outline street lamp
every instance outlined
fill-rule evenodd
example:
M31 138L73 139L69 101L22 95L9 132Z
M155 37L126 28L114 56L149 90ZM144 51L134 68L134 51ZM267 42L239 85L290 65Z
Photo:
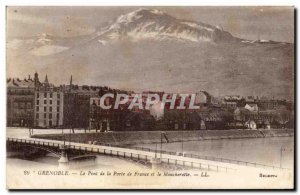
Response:
M69 146L70 148L71 136L71 128L70 128L69 141Z
M156 142L155 153L155 160L157 157L157 144Z
M181 135L182 135L182 147L181 145L182 151L182 157L183 155L183 147L184 149L183 140L183 131Z
M62 134L63 140L63 144L65 147L65 136L63 131L63 127L62 129Z
M285 151L285 147L284 149L281 145L280 154L280 168L282 168L282 163L283 151Z
M161 137L160 135L161 139L159 140L161 141L160 154L160 158L162 158L162 132L160 132Z

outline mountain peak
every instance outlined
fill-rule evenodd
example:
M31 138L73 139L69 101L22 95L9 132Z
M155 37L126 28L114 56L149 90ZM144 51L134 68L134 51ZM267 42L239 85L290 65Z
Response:
M126 19L125 18L129 20L141 18L139 17L149 17L150 15L157 16L167 15L167 14L160 10L156 9L149 9L145 8L142 8L138 9L132 12L122 15L118 18L118 22L120 20Z
M43 33L38 37L37 41L38 43L45 44L51 42L52 42L54 37L51 35L47 33Z
M204 23L186 20L178 19L172 16L167 14L160 10L156 9L151 9L141 8L129 13L119 16L114 23L106 27L101 29L97 34L100 40L106 40L124 39L128 38L136 41L142 39L149 39L160 40L169 39L181 41L204 42L211 42L230 41L235 39L229 32L224 31L220 28Z
M116 21L112 26L115 27L120 27L120 25L127 25L133 22L138 22L139 20L143 20L158 19L160 16L161 18L159 19L165 19L161 17L170 18L172 17L157 9L151 9L141 8L132 12L119 16Z

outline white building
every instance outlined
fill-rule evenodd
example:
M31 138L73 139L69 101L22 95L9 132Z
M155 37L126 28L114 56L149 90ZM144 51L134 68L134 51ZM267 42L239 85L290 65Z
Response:
M48 80L46 75L45 81L44 83L40 83L35 92L34 109L34 126L39 127L48 128L62 126L63 124L63 93L58 87L54 87L53 85L48 83ZM38 78L34 78L37 79L38 81Z
M257 104L253 103L248 103L245 105L245 109L246 109L253 112L258 112L258 108L259 109Z

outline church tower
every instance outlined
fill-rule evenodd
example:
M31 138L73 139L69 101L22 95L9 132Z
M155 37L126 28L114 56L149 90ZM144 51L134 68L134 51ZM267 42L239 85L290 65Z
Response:
M47 75L46 73L45 79L43 85L43 86L47 87L51 87L50 86Z
M44 83L46 84L50 83L48 81L47 73L45 79Z
M34 77L34 83L35 87L39 87L40 83L39 79L38 74L39 73L35 72Z

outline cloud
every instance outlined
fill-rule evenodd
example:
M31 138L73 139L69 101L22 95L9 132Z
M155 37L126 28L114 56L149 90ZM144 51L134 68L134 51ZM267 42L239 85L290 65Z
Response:
M8 36L24 37L33 36L37 36L43 33L50 33L57 36L67 37L74 36L90 34L95 32L95 27L88 24L88 20L86 17L71 15L56 14L55 10L51 9L42 11L32 7L7 7L7 28Z
M70 48L61 46L54 45L45 45L39 48L37 48L31 51L30 53L36 56L45 56L54 54L59 53L68 49Z
M7 15L7 19L10 20L11 20L24 23L27 24L43 24L47 23L47 20L45 18L37 17L26 14L20 14L16 12L8 12Z

